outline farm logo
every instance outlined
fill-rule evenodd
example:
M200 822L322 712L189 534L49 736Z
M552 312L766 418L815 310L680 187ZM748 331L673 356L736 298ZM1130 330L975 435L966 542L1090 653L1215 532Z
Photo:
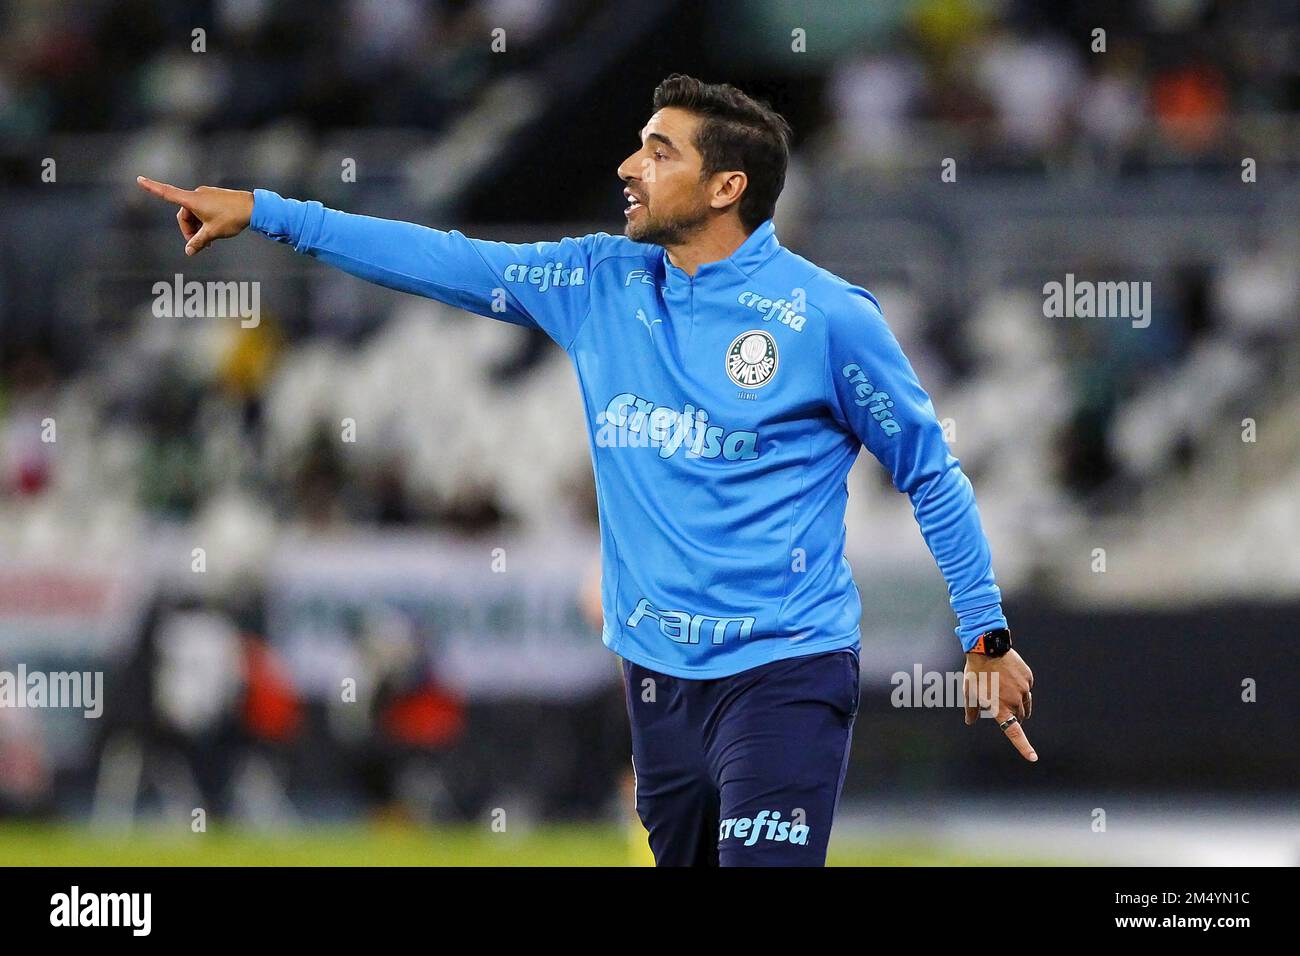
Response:
M776 842L787 842L797 845L807 845L810 829L806 824L781 820L781 812L762 810L752 818L731 818L720 821L719 841L735 837L744 840L743 846L754 846L760 838Z
M725 359L727 373L734 383L744 388L755 389L766 385L774 376L779 362L775 340L769 333L761 330L750 330L736 337L728 348Z
M626 622L628 627L636 627L645 619L657 620L661 633L677 643L698 644L706 627L711 629L711 643L715 645L723 644L729 629L734 629L736 636L743 640L751 635L755 621L754 617L726 618L699 614L693 615L685 611L659 610L652 606L646 599L642 598Z

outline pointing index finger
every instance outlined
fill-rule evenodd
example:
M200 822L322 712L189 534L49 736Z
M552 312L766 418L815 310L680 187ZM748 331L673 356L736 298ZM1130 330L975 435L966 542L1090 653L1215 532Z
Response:
M140 186L147 191L169 202L183 204L193 195L191 191L180 189L172 185L155 181L139 175L136 180Z
M1006 710L998 716L998 723L1007 737L1025 759L1031 762L1036 762L1038 758L1036 753L1026 736L1019 719L1014 717L1010 710Z

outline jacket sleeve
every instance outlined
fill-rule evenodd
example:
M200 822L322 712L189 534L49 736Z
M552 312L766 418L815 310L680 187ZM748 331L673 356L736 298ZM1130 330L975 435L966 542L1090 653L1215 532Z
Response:
M317 201L304 202L285 198L265 189L255 189L251 229L361 278L389 288L424 296L491 318L542 329L567 350L588 312L591 236L525 244L516 244L468 238L458 231L443 231L415 224L346 213L325 207Z
M838 418L889 471L896 489L908 495L923 537L947 584L950 602L959 622L956 631L964 650L971 649L979 635L992 628L1007 626L994 576L990 548L982 528L972 486L955 457L950 453L931 401L883 317L877 301L865 290L849 286L827 316L831 408Z

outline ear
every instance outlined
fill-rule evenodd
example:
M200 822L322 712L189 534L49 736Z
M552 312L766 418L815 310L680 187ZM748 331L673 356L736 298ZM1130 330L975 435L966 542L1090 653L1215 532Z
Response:
M747 175L742 171L735 170L717 172L711 179L710 206L715 209L725 210L734 206L739 202L747 186Z

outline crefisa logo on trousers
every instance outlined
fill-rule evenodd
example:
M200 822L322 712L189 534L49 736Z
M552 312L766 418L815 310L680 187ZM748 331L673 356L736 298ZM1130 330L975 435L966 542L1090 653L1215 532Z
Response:
M806 845L811 829L805 824L782 820L780 811L761 810L755 817L729 818L721 821L719 831L719 841L733 837L744 840L744 846L754 846L760 838L776 842L786 842L797 845Z

